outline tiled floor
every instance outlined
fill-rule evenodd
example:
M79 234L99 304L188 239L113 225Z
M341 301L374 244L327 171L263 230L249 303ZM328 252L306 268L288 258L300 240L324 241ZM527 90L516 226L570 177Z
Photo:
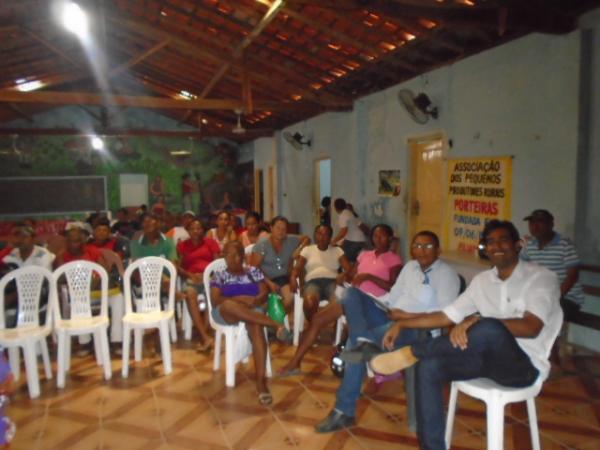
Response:
M369 381L358 407L358 426L335 434L318 435L312 427L330 411L339 381L327 368L331 347L324 345L312 350L303 363L303 377L272 380L271 387L275 400L272 407L259 406L254 386L251 365L238 368L236 388L225 388L223 372L212 373L212 357L196 353L191 343L179 341L174 347L174 372L168 376L163 376L161 359L154 353L152 339L147 339L143 362L132 364L129 379L122 379L120 374L121 360L113 354L113 380L105 383L93 356L74 358L66 389L57 391L54 380L42 382L42 397L36 400L29 400L25 383L21 381L7 412L19 427L11 449L127 449L287 449L400 449L417 447L416 436L408 430L402 381L389 382L379 386ZM600 388L599 367L572 357L566 365L578 375L554 371L537 402L543 449L600 449ZM485 413L481 403L461 395L452 448L461 449L485 449ZM525 405L509 405L506 410L505 449L530 449ZM272 344L274 368L281 367L293 352L293 348Z

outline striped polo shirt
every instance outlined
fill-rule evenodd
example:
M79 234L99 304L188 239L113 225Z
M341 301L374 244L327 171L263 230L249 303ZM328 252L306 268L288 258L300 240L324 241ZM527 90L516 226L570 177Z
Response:
M560 283L562 283L566 277L568 268L580 265L580 261L574 245L570 239L562 236L555 232L554 239L540 250L538 240L534 238L528 239L525 246L520 253L521 259L533 262L549 269L557 274ZM563 296L579 304L583 304L584 298L582 287L580 283L576 282L570 290Z

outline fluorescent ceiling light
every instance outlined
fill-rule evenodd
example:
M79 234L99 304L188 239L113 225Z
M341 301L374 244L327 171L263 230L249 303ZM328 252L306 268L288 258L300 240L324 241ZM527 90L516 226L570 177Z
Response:
M66 29L75 34L81 38L87 37L88 29L88 19L85 13L77 3L69 2L64 5L62 15L62 22Z
M181 90L178 95L178 97L189 100L196 99L197 97L197 96L185 90Z
M25 79L19 79L15 81L16 87L16 89L22 92L27 92L35 90L42 88L44 85L43 81L37 80L28 81Z
M191 151L187 150L172 150L174 151L170 151L170 155L175 156L187 156L191 155Z

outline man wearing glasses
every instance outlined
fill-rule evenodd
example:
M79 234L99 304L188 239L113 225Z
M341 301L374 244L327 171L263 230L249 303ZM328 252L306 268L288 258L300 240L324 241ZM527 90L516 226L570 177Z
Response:
M413 259L405 265L388 295L371 300L366 297L358 301L343 303L349 327L349 350L341 353L340 357L347 363L342 384L338 390L335 408L325 420L316 426L316 431L322 433L336 431L355 424L354 417L362 383L366 373L365 361L369 360L375 355L384 351L383 337L396 320L417 316L422 313L437 311L452 303L459 294L460 284L459 276L451 266L438 258L441 252L438 236L430 231L421 231L414 236L411 246L411 255ZM404 329L396 335L397 346L408 345L419 340L418 330ZM388 314L378 314L373 312L374 306L384 310Z
M483 377L489 378L501 385L512 387L526 387L535 382L538 377L546 378L550 368L548 353L562 322L562 312L558 301L560 293L557 275L547 269L534 264L519 260L519 233L511 222L492 220L486 224L482 237L486 253L494 267L477 275L463 294L441 311L398 320L385 335L384 344L389 351L398 346L396 338L406 329L454 326L449 335L403 347L395 351L379 355L371 360L371 369L380 374L392 373L415 364L417 377L417 420L418 436L421 448L428 450L445 450L443 390L445 382Z

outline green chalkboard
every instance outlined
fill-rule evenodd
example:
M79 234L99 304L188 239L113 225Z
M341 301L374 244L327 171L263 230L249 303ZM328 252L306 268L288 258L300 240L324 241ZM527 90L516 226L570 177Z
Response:
M102 176L67 176L63 177L0 177L0 216L27 216L85 212L90 211L99 211L107 209L107 200L106 177Z

